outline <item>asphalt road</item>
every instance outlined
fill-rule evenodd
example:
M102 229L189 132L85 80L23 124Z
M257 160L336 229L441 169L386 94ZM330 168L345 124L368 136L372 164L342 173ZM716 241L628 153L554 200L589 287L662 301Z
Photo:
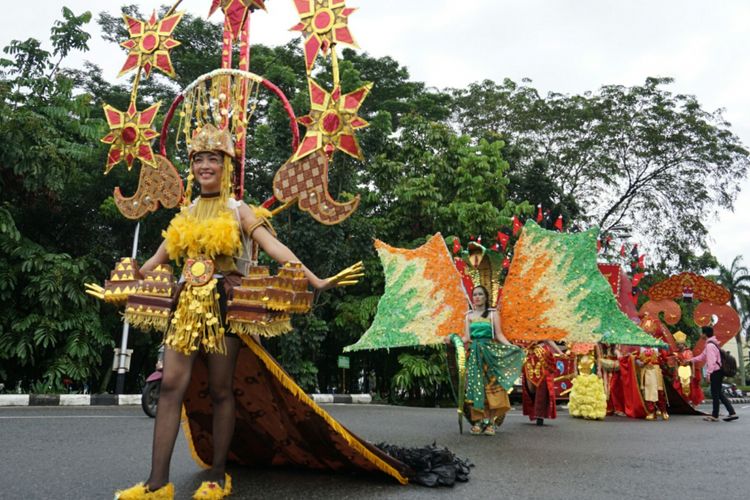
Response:
M404 445L424 445L435 441L474 462L470 481L452 488L430 489L418 486L402 486L369 477L322 474L296 470L234 469L235 498L315 499L352 498L456 499L461 498L598 499L747 498L746 472L749 454L750 405L737 406L741 419L732 423L707 423L699 417L674 416L669 422L650 422L614 417L598 423L569 418L565 410L545 427L534 426L514 409L495 437L459 435L455 409L408 408L373 405L324 405L327 410L355 433L374 442L384 441ZM19 407L0 409L0 499L111 499L114 491L147 478L153 421L135 407ZM192 461L184 437L179 437L172 462L172 479L177 489L177 498L188 498L203 478L201 469Z

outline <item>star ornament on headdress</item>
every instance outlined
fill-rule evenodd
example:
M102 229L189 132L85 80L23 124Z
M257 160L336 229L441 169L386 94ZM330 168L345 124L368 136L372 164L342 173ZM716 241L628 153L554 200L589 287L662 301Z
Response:
M220 6L224 13L225 17L228 22L233 39L238 39L240 31L247 17L249 11L253 11L259 9L266 11L264 0L213 0L209 13L209 18Z
M354 47L358 47L348 27L348 16L357 9L347 8L344 0L294 0L294 4L302 21L290 29L294 31L301 31L305 36L304 48L306 67L309 74L320 51L325 55L332 45L340 43Z
M104 113L110 129L109 133L100 141L111 145L107 159L105 175L116 165L124 159L130 171L135 159L140 159L143 163L157 168L156 160L151 145L151 141L158 136L158 132L151 128L152 123L158 111L160 103L156 103L141 112L137 111L135 104L131 102L126 112L122 112L107 104L104 105Z
M372 87L372 83L368 83L353 91L342 95L340 86L336 86L332 93L328 92L312 79L308 78L310 101L310 114L298 118L298 122L306 127L307 131L293 157L294 162L321 148L330 156L337 149L355 158L362 160L363 156L357 140L354 134L356 130L369 126L368 122L357 115L359 109Z
M172 33L184 14L178 13L170 15L158 21L154 12L148 22L142 21L129 16L123 15L130 37L127 41L120 44L130 51L118 77L136 68L143 68L148 78L153 68L158 69L173 78L175 74L170 55L170 50L181 44L172 38Z

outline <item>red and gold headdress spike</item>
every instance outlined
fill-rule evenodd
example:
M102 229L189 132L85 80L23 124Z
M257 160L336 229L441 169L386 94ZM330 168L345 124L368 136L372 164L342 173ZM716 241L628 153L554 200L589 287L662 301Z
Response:
M121 44L129 53L119 75L121 76L132 70L137 71L133 85L129 107L125 113L107 104L103 107L110 131L101 141L111 145L107 160L105 174L120 162L125 161L130 171L136 158L145 164L154 168L158 167L150 142L159 135L151 126L160 106L158 102L140 113L136 108L137 91L142 70L147 78L155 67L171 77L175 75L169 51L181 43L170 37L184 14L173 12L173 7L163 19L157 20L155 11L148 21L142 21L126 15L123 16L130 38Z
M345 0L294 0L294 4L302 21L290 29L302 32L305 36L304 49L307 72L310 73L317 57L321 51L325 56L331 48L337 44L343 44L358 47L348 27L348 16L357 9L346 7Z
M154 12L148 21L142 21L126 15L122 15L131 38L120 44L130 51L124 64L118 76L122 76L133 69L142 68L148 78L153 68L160 70L169 76L174 77L175 73L170 54L170 50L181 44L172 38L172 34L184 13L179 13L168 15L161 20L157 20Z
M131 102L126 112L122 112L107 104L104 105L104 113L111 131L100 141L111 145L107 159L105 174L121 161L125 161L129 171L135 159L139 159L145 164L156 168L157 166L151 145L151 141L159 135L151 126L161 103L156 103L141 112L137 111L135 103Z
M308 78L308 82L310 98L310 113L299 118L298 122L304 125L308 130L291 160L296 161L321 148L330 156L338 149L355 158L362 160L363 155L353 131L369 126L366 121L357 115L359 109L372 87L371 82L351 92L342 95L340 86L336 86L331 94L311 78Z
M172 38L172 34L184 14L173 12L182 0L177 0L162 19L157 19L155 11L146 22L127 15L123 16L130 38L120 45L129 51L119 77L135 69L136 74L134 79L128 109L123 112L108 104L104 104L104 112L110 130L100 141L110 145L105 168L105 174L123 160L130 171L136 158L143 164L136 193L129 197L124 197L117 186L114 191L115 203L122 214L129 219L139 219L149 212L154 212L161 206L171 208L179 204L183 191L182 182L177 171L165 157L153 153L151 143L159 134L151 127L161 104L158 102L141 111L137 111L137 94L142 71L147 78L155 68L172 77L176 75L171 60L170 51L181 43Z
M241 30L245 24L249 11L260 9L265 11L264 0L213 0L209 13L209 17L220 7L224 13L232 38L235 40L239 39Z

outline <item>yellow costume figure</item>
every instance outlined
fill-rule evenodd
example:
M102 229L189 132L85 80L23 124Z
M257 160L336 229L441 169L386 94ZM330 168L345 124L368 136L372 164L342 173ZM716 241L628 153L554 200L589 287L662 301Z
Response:
M581 357L578 366L579 373L572 381L573 386L570 394L569 405L569 412L571 416L592 420L603 420L606 415L607 409L607 402L602 379L592 373L593 363L593 358L588 354Z

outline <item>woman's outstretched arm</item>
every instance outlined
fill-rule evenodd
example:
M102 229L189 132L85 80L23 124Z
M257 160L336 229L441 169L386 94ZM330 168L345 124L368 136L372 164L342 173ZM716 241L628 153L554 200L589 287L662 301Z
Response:
M147 271L151 271L159 265L162 264L166 264L170 261L166 249L166 242L162 240L162 242L155 252L140 268L140 272Z

